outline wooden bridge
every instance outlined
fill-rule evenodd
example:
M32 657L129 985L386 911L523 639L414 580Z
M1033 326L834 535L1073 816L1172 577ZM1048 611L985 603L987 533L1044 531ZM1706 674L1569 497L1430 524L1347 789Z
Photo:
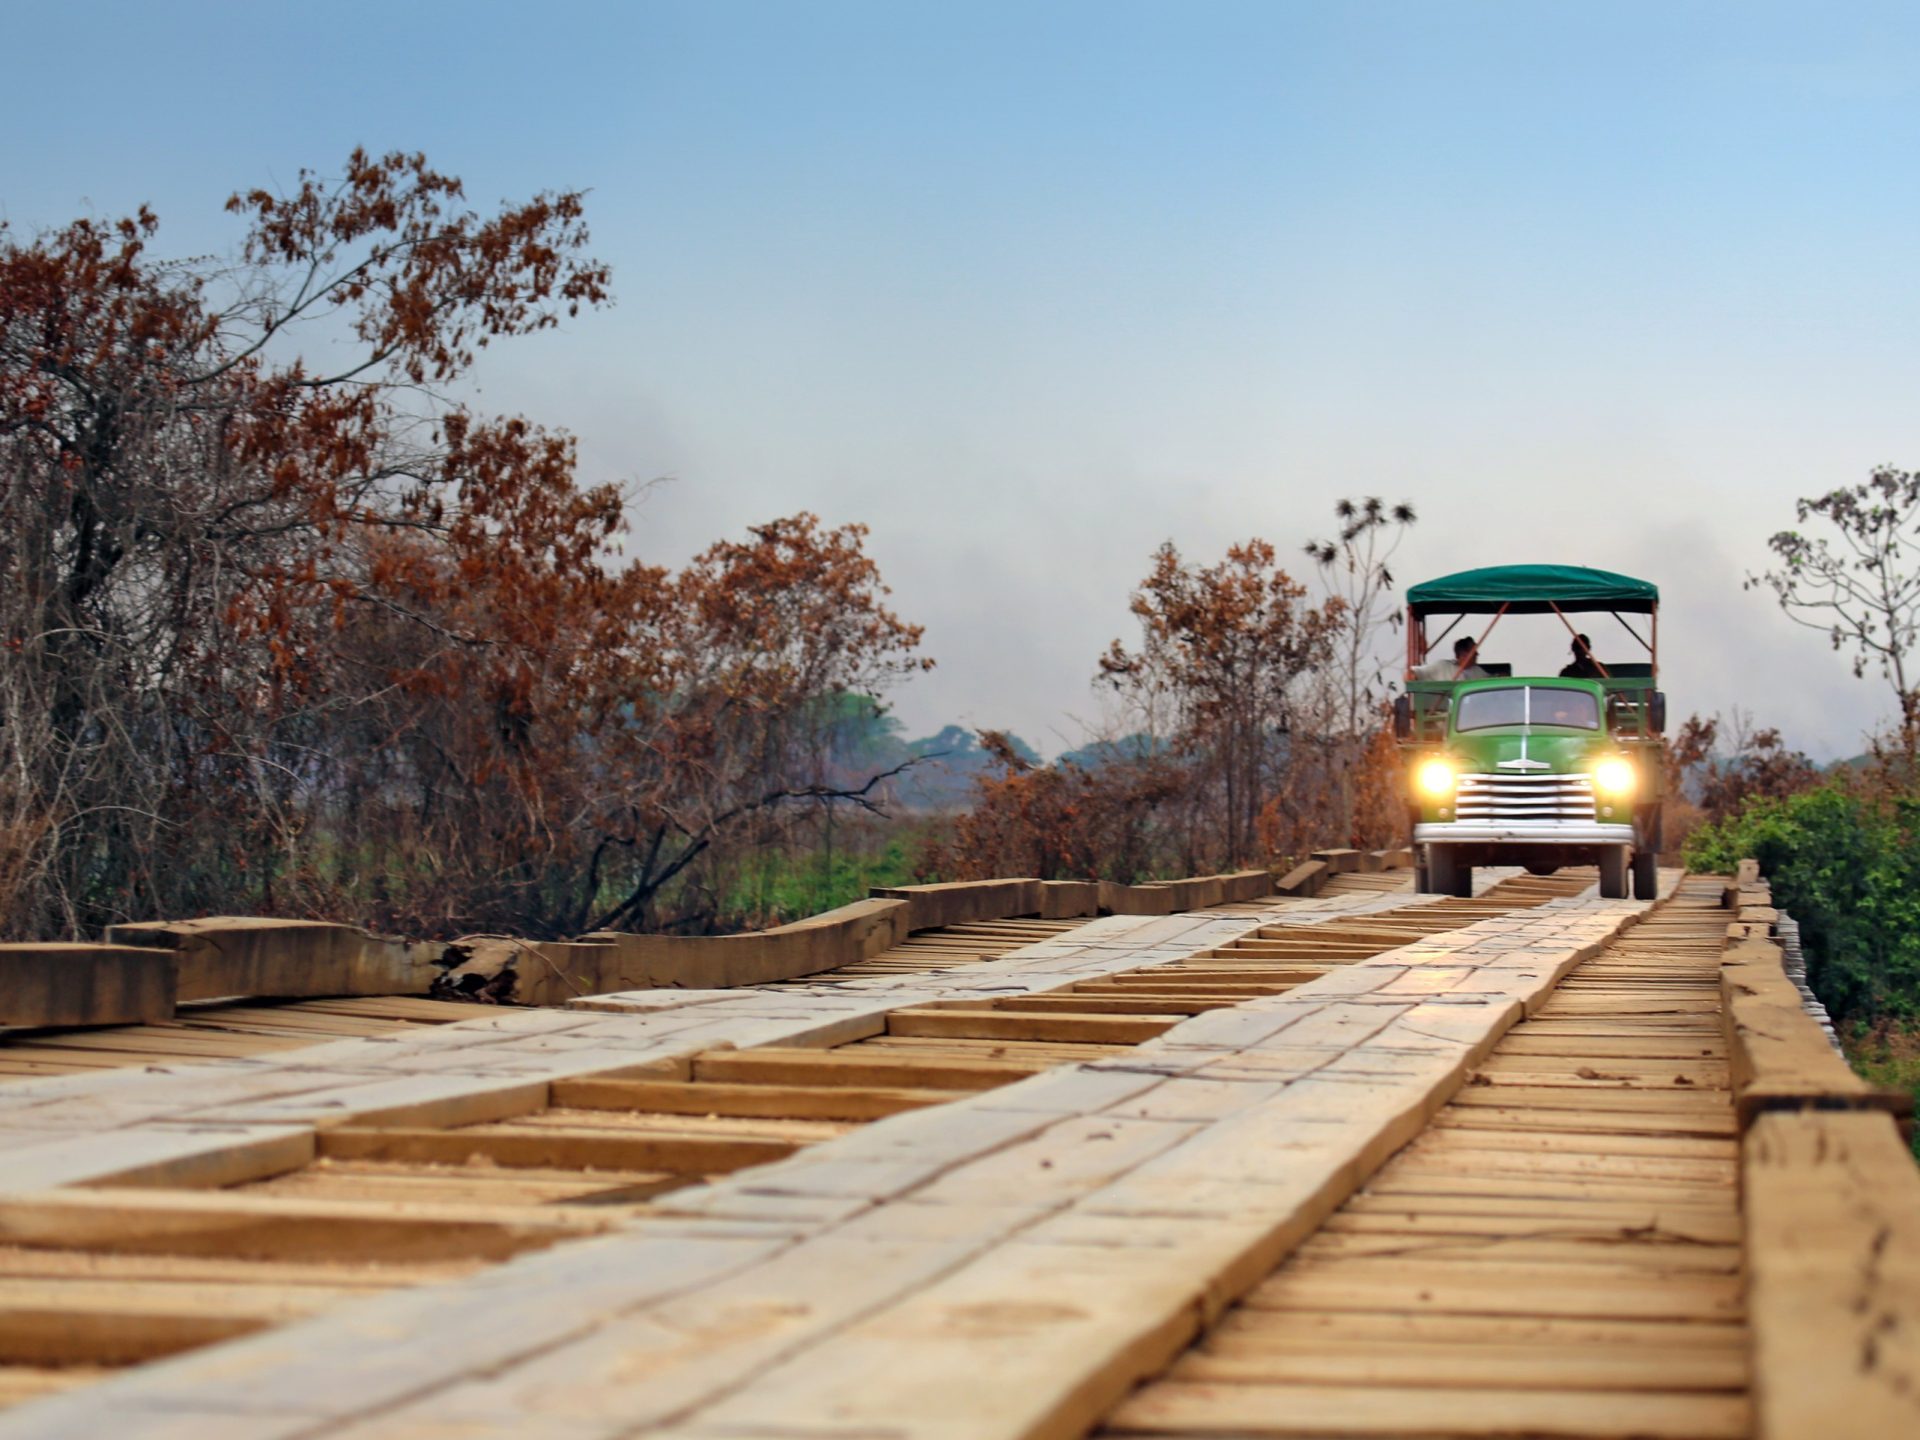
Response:
M1009 882L892 892L840 916L724 949L720 988L690 988L700 953L602 937L522 956L514 993L555 1003L488 1007L368 993L419 955L309 935L296 967L245 926L70 954L23 950L3 993L133 1022L0 1030L0 1440L48 1437L832 1440L1052 1437L1901 1437L1920 1434L1920 1181L1898 1129L1898 1103L1850 1074L1786 979L1761 878L1663 875L1659 902L1597 900L1585 874L1495 876L1470 900L1415 895L1399 857L1332 852L1283 884L1241 876L1122 894ZM348 995L262 999L261 978L293 974ZM76 998L60 967L103 977Z

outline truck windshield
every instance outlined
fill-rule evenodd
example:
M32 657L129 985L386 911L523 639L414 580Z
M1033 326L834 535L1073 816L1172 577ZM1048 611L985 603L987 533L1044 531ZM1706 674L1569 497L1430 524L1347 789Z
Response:
M1597 730L1601 727L1597 699L1588 691L1546 686L1517 686L1475 691L1459 697L1454 729L1461 731L1531 724Z

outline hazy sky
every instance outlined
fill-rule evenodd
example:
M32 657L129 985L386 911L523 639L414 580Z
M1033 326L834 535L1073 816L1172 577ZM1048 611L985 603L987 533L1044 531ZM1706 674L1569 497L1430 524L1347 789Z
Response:
M1875 462L1919 464L1920 9L1898 5L1248 4L37 4L0 0L0 213L19 231L153 203L169 254L226 249L235 233L218 206L230 190L336 167L351 147L423 149L482 205L548 187L589 187L595 252L614 265L619 305L490 359L483 402L577 431L590 479L672 477L637 511L632 551L670 562L755 521L805 508L872 526L871 549L940 666L895 697L913 733L951 721L1013 727L1051 754L1078 738L1096 654L1130 629L1126 598L1162 539L1203 560L1250 534L1297 554L1343 494L1413 500L1423 515L1396 568L1408 580L1483 564L1542 559L1622 569L1661 584L1666 685L1676 713L1744 705L1821 757L1851 752L1891 703L1741 581L1802 495L1861 479Z

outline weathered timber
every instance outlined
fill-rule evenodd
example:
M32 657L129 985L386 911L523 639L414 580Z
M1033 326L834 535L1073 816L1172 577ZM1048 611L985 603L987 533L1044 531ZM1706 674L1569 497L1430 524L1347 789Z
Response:
M239 1195L96 1189L70 1190L0 1196L0 1242L25 1247L123 1254L182 1255L269 1259L326 1260L349 1254L364 1263L450 1259L499 1259L563 1239L608 1230L617 1222L580 1210L374 1204L291 1202Z
M132 923L108 926L108 939L113 945L146 947L170 952L177 966L177 1000L190 1001L251 996L255 997L425 995L436 972L430 958L439 949L378 937L358 927L321 921L251 917L210 917L194 920Z
M910 928L916 931L972 922L996 920L1020 916L1039 916L1042 912L1042 882L1034 878L1005 879L875 888L871 893L876 899L903 900L911 905Z
M484 987L526 1005L560 1005L577 998L627 990L731 988L789 980L838 968L879 954L907 938L912 907L906 899L873 898L764 931L722 936L682 936L596 932L571 942L528 943L487 937L454 942L462 954L461 963L448 969L441 986L455 991Z
M1317 895L1332 872L1325 862L1318 860L1310 860L1295 867L1277 881L1275 886L1276 892L1283 895L1311 897Z
M1178 908L1176 892L1163 887L1122 885L1117 882L1102 880L1099 884L1099 908L1104 914L1141 916L1172 915Z
M1743 1179L1747 1229L1746 1261L1759 1439L1877 1440L1920 1432L1920 1173L1888 1116L1866 1112L1761 1113L1752 1123L1743 1143Z
M1363 852L1350 848L1330 848L1312 851L1312 858L1326 864L1332 873L1348 873L1364 869Z
M1041 902L1040 917L1048 920L1090 917L1099 914L1099 884L1094 881L1056 881L1041 881Z
M0 945L0 1026L71 1026L154 1022L170 1018L175 1006L175 957L166 950L119 944L48 943Z
M1762 1110L1799 1109L1874 1109L1904 1114L1911 1109L1911 1097L1904 1092L1878 1088L1855 1074L1833 1047L1819 1025L1805 1009L1798 990L1785 974L1782 948L1771 939L1749 938L1730 943L1724 953L1720 979L1722 1010L1736 1109L1744 1125Z

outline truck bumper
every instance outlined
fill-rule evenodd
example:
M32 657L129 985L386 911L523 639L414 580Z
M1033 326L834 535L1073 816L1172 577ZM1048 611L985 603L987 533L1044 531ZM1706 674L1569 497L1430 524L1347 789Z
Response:
M1550 824L1455 822L1416 824L1413 830L1413 843L1445 843L1563 845L1634 845L1636 832L1632 824Z

